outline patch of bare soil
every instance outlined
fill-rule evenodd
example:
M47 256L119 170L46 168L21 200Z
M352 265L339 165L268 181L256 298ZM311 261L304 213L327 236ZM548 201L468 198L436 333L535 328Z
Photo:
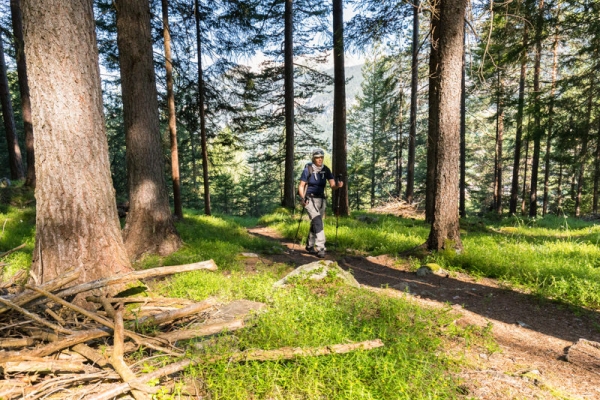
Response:
M463 388L466 396L484 399L600 399L600 365L595 368L584 367L567 361L566 355L569 348L581 338L600 343L600 315L598 311L577 309L504 287L497 281L490 279L476 279L466 274L452 273L448 276L429 275L422 277L411 271L404 260L388 256L369 257L329 252L325 258L337 261L342 268L352 271L355 277L363 287L392 296L402 296L426 307L446 307L450 303L456 316L455 324L462 326L491 327L491 333L499 347L499 351L455 341L448 341L446 352L460 361L461 369L459 376L464 382ZM261 256L263 263L285 263L297 266L314 261L315 257L307 254L301 246L284 239L273 228L257 227L249 230L251 234L278 241L288 249L284 254Z

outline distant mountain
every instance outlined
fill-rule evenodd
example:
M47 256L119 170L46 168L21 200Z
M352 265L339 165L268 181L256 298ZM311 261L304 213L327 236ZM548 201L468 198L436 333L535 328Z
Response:
M309 100L309 104L314 105L324 105L324 113L319 116L315 119L315 123L322 133L321 137L327 140L331 146L333 123L333 84L325 92L314 96ZM347 111L354 103L355 99L361 92L362 75L361 70L363 64L346 67L345 72L347 82L346 87L346 97ZM323 71L333 76L333 68Z

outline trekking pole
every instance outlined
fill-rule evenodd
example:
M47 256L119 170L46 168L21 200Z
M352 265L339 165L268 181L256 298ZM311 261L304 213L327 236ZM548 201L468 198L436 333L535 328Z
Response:
M299 230L302 220L303 215L305 208L303 204L301 214L300 216L298 225L296 233L294 237L293 245L292 249L293 251L298 237Z
M336 229L335 242L334 251L337 252L338 238L339 213L340 201L341 195L340 188L337 188L339 189L335 189L338 191L336 199L336 208L335 212L336 218ZM343 177L340 173L337 175L336 186L341 180L342 182Z

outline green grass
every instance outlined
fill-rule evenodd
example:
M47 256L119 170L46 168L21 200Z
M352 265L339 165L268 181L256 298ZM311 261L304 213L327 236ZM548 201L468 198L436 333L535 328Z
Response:
M452 251L444 251L427 257L423 262L435 262L448 269L461 270L475 275L495 278L549 299L557 299L571 305L600 309L600 226L579 219L551 216L536 219L508 218L498 221L489 221L478 219L467 219L461 221L464 250L459 255ZM384 254L398 254L424 243L429 231L429 225L422 221L375 214L354 213L351 217L339 219L338 234L338 250L350 249L368 252L373 255ZM290 215L274 214L262 218L259 222L269 224L289 238L293 238L298 225L298 218ZM329 243L335 242L335 216L325 219L325 230ZM305 238L310 224L307 220L302 222L298 237ZM356 219L365 215L369 216L362 221Z
M443 339L463 334L461 328L453 327L448 310L424 310L404 300L377 295L364 289L348 288L332 277L325 284L299 280L289 287L276 290L272 284L292 269L286 265L256 265L257 273L246 273L238 253L251 251L264 254L283 251L274 242L249 236L244 227L254 225L258 220L216 216L208 217L187 211L185 220L176 224L185 245L181 250L166 258L148 257L135 266L139 268L188 263L212 258L220 268L219 272L202 271L177 275L166 281L154 285L157 294L201 300L213 295L223 302L239 299L247 299L267 303L267 311L256 316L249 328L215 337L202 351L191 348L189 356L201 360L208 356L249 349L275 349L287 346L308 348L380 338L386 344L383 348L322 357L305 357L284 361L231 363L226 361L190 368L184 373L200 382L213 399L450 399L459 397L457 387L459 382L451 376L458 364L444 355ZM2 260L10 263L10 271L29 268L33 249L35 218L34 209L9 206L0 214L2 222L6 221L0 242L0 251L5 251L27 242L27 247ZM415 237L408 232L411 223L406 222L407 237ZM349 246L353 236L344 234ZM399 239L407 246L412 240ZM464 330L464 336L473 334Z

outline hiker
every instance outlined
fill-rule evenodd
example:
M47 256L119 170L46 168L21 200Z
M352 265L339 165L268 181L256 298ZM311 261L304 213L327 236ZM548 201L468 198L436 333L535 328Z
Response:
M306 210L309 216L311 223L306 249L309 254L313 254L321 258L325 257L325 244L326 240L324 230L323 220L326 206L325 188L327 181L333 190L343 187L343 182L336 182L331 171L327 166L323 165L324 153L323 149L314 149L312 152L312 163L306 164L301 176L298 191L303 206Z

